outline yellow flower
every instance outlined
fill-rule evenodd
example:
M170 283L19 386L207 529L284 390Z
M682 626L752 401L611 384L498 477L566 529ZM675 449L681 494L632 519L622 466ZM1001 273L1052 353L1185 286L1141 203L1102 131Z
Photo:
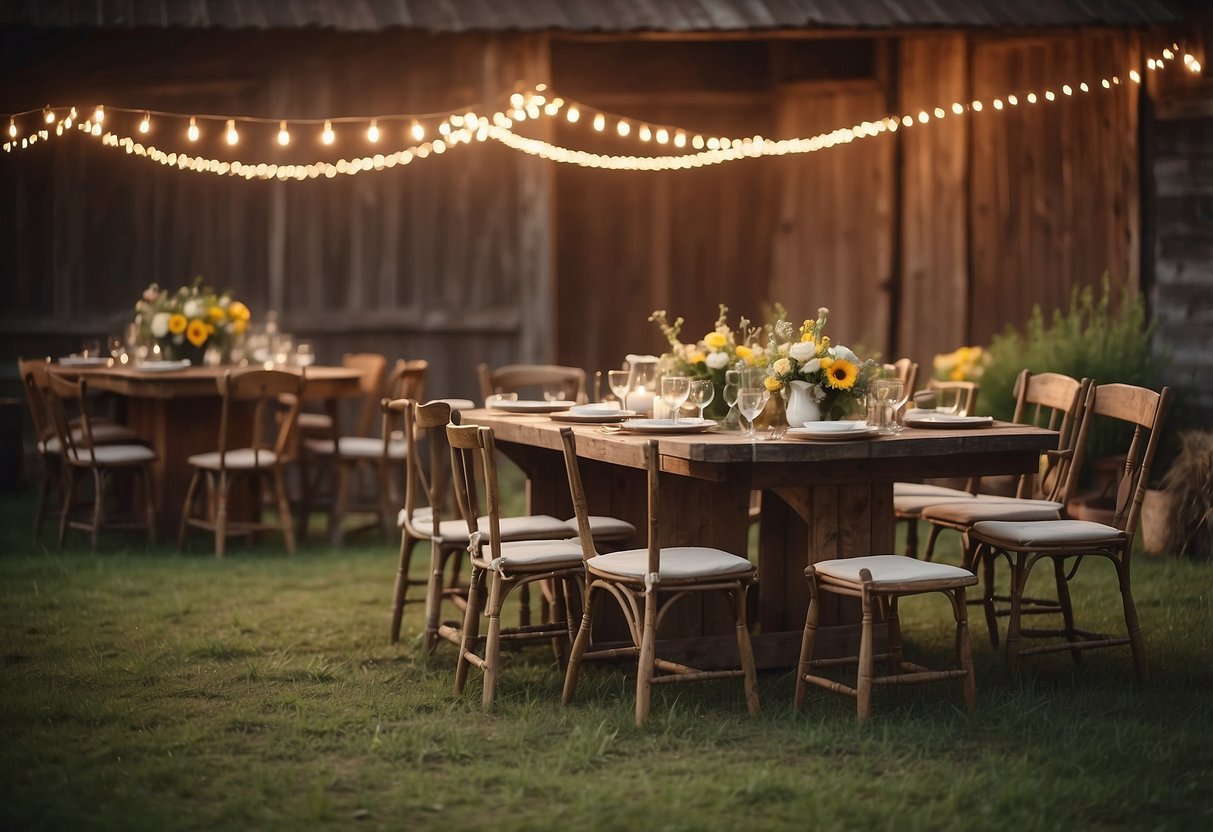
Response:
M189 322L186 332L186 337L193 346L200 347L206 342L209 335L208 329L208 325L200 319L194 319Z
M208 311L208 316L212 322L222 322L226 316L226 312L219 305L212 305Z
M688 362L692 364L706 362L706 355L701 351L695 351L687 358Z
M843 390L850 390L857 380L858 372L856 365L845 359L834 359L822 358L821 367L825 372L825 378L827 385L834 389Z
M767 376L764 380L764 385L767 390L771 392L775 392L779 390L783 387L783 383L779 379L772 376Z
M704 337L704 344L715 351L726 346L728 340L726 336L719 332L711 332Z
M749 361L753 355L751 348L740 344L736 349L736 354L738 358Z
M232 329L235 334L242 334L246 331L247 325L247 320L239 319L234 319L232 323Z
M168 323L169 332L175 335L185 332L188 324L187 318L183 314L175 313L170 316Z
M812 333L804 333L801 338L801 342L813 344L814 340Z
M958 366L953 369L949 375L950 380L957 381L962 381L965 377L965 368L961 366Z
M247 322L250 317L250 313L247 307L242 302L236 301L232 301L228 309L229 316L235 321L240 321Z

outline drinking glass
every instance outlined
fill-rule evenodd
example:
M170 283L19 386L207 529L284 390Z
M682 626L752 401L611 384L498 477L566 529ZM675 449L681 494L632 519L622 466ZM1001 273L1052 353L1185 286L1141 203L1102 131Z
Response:
M100 339L94 338L86 339L82 342L81 356L88 358L92 358L100 356L102 343Z
M690 379L685 376L667 375L661 379L660 398L671 410L671 421L673 425L678 425L678 413L683 404L687 401L690 391Z
M607 374L609 388L618 400L621 408L625 407L626 399L627 395L630 391L629 383L630 373L628 370L609 370Z
M715 389L714 385L710 379L693 380L690 385L690 389L688 400L698 408L698 416L701 423L704 418L704 410L706 406L714 400L715 393Z
M290 334L280 333L273 336L271 342L271 353L270 360L277 365L286 365L292 357L294 351L293 346L293 340Z
M936 391L937 397L937 401L936 410L941 413L949 415L963 415L961 406L963 393L961 390L953 388L941 388Z
M769 395L765 388L749 387L743 387L738 390L736 402L740 414L749 423L742 435L756 441L754 422L765 406Z
M307 367L311 366L315 363L316 357L310 342L304 341L298 341L295 346L295 365L302 367Z
M564 384L559 382L554 382L542 385L542 392L544 400L548 402L564 401Z
M899 378L876 378L872 384L871 394L874 406L875 426L881 434L888 434L896 432L896 409L899 405L899 400L903 402L904 384ZM869 417L869 425L873 421Z
M723 401L729 406L729 411L723 422L728 423L733 413L737 412L737 400L738 392L741 386L741 373L737 370L729 370L725 372L725 384L722 390Z

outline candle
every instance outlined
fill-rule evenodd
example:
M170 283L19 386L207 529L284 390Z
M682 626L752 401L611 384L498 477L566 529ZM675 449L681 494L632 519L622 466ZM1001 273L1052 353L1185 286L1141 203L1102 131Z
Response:
M653 393L649 392L641 385L627 395L626 403L627 409L634 411L639 415L651 415L654 402L654 397Z

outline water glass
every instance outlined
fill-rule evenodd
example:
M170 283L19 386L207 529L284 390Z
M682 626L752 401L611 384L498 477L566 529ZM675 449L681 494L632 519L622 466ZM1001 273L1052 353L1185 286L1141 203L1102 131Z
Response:
M765 407L769 394L764 388L752 387L743 387L738 390L736 404L741 416L749 423L742 435L756 442L756 436L754 424L757 417Z
M565 389L563 383L559 382L553 382L542 385L542 394L545 401L550 402L565 401Z
M715 388L713 383L709 378L691 381L688 400L698 408L698 416L701 423L704 418L704 408L713 401L715 396Z
M690 391L690 379L685 376L667 375L662 378L660 395L662 400L671 410L672 424L678 424L678 413L683 404L687 401Z
M629 381L631 373L627 370L609 370L607 374L608 384L609 388L620 403L621 408L625 406L627 396L630 391Z
M962 405L964 393L960 390L955 388L941 388L936 390L937 398L936 410L941 413L949 415L966 415Z
M297 366L305 368L311 366L315 363L316 359L311 343L306 341L300 341L295 344L295 351L294 362Z
M896 411L903 399L904 384L899 378L878 378L873 381L870 397L870 405L868 424L877 428L878 432L885 434L895 433L897 429L896 418Z

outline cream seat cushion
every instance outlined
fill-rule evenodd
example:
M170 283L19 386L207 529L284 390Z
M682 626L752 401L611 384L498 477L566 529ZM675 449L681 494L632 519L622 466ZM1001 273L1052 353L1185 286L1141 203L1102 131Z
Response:
M1125 537L1122 531L1114 527L1089 521L1075 520L1054 520L1037 522L1005 522L991 521L979 522L973 528L972 533L977 539L997 545L1003 544L1021 548L1028 548L1032 546L1075 546L1085 544L1096 546L1123 542Z
M964 490L929 484L902 482L894 482L894 496L933 496L962 498L973 495L970 492Z
M157 457L153 450L143 445L105 445L95 447L90 455L89 449L78 449L75 458L81 462L89 463L91 459L95 458L98 464L103 466L136 465L154 461Z
M976 575L966 569L942 563L919 560L901 555L875 555L869 556L828 560L814 564L815 572L840 580L860 584L860 570L867 568L871 572L873 584L890 583L953 581L961 587L977 583Z
M633 536L636 532L635 526L629 522L609 516L592 515L588 518L592 535L596 540L625 539ZM567 520L565 524L574 536L579 533L579 525L576 517Z
M95 445L108 444L138 442L140 438L133 430L123 425L109 422L98 424L90 424L90 432ZM59 454L61 450L61 442L57 436L53 436L43 441L39 441L37 445L40 453L51 454ZM79 428L73 428L71 434L73 443L78 444L82 443L84 439L83 430Z
M676 580L740 576L752 572L755 568L748 560L721 550L707 547L670 547L661 549L659 579ZM589 559L586 564L597 573L627 580L642 581L647 571L648 549L633 549L619 552L603 554Z
M955 502L972 502L976 499L970 494L966 497L962 496L949 497L934 495L895 496L893 502L895 514L907 517L919 517L925 509L934 506L948 504Z
M503 541L567 539L570 534L569 525L557 518L547 515L533 515L500 518L499 527ZM446 541L468 541L467 525L463 519L441 520L438 534ZM415 510L413 517L413 526L420 534L434 536L432 512L428 507ZM488 529L488 517L481 517L478 521L478 528L487 535ZM398 525L403 527L406 513L402 509L398 515Z
M500 557L491 560L491 553L487 546L482 549L482 557L475 558L474 562L485 568L500 571L545 571L553 569L582 567L583 553L579 543L571 540L548 540L536 541L523 541L501 542L500 547Z
M337 445L340 455L345 458L354 459L380 459L383 452L383 439L373 437L343 436L338 438ZM333 455L334 444L331 439L307 439L305 445L309 451L322 455ZM407 446L403 438L389 440L388 450L389 458L402 461L407 455Z
M929 506L921 512L922 519L969 526L982 521L1042 521L1059 519L1062 504L1053 501L1006 498L984 498Z
M271 450L256 450L252 448L241 448L227 451L225 463L227 468L235 470L250 470L271 467L277 462L277 455ZM191 465L210 470L220 470L220 455L217 451L190 456L188 460Z

